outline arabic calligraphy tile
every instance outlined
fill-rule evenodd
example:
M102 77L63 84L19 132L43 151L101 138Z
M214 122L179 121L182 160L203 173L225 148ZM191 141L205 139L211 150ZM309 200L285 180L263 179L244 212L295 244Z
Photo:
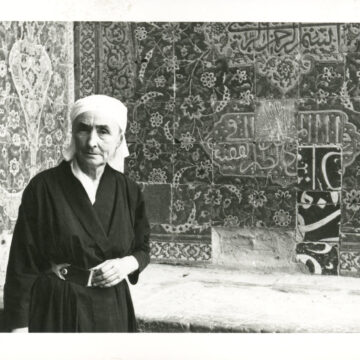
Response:
M320 275L338 275L339 259L339 250L337 244L330 244L323 242L305 242L297 244L296 249L296 259L306 265L311 273Z
M189 184L185 185L179 185L175 187L172 187L172 200L171 223L167 225L162 225L168 233L172 233L180 237L184 234L206 235L211 233L211 211L213 195L211 186L202 184Z
M212 150L205 144L196 144L183 142L185 143L174 145L174 184L181 184L194 182L199 183L212 183L213 166L212 161Z
M343 42L342 51L350 53L360 52L360 24L358 23L348 23L346 24L342 24L341 27L344 36Z
M171 144L161 144L153 138L146 143L142 144L136 143L129 143L128 145L130 154L125 161L125 174L129 176L133 180L139 182L146 182L152 184L157 184L172 183L173 171L173 156L172 154L173 150Z
M292 98L298 98L298 86L300 73L299 72L299 60L298 56L289 55L279 56L274 55L272 56L258 55L256 58L256 95L260 98L265 98L269 100L273 99Z
M214 185L212 188L212 193L208 195L212 200L212 226L236 227L253 226L253 215L254 209L251 196L253 195L252 189L253 187L249 180L246 182L251 186L247 187L243 185Z
M250 175L255 175L255 161L254 154L255 144L252 142L239 142L235 143L222 143L214 144L213 151L214 177L216 174L215 181L221 181L222 176L228 177Z
M316 205L320 207L321 209L326 204L334 205L335 206L339 204L340 204L340 198L341 200L340 191L297 191L297 202L298 204L309 205Z
M300 49L299 42L300 41L299 34L299 28L297 24L292 25L288 23L278 23L266 24L267 23L259 25L258 36L255 46L255 50L257 54L261 53L267 55L291 55L299 53Z
M275 228L286 228L295 229L295 220L296 200L295 191L291 186L287 189L279 186L271 186L273 187L262 188L255 190L250 194L252 205L254 208L254 225L258 227Z
M255 140L255 115L253 111L254 103L248 104L241 101L231 101L227 103L217 102L215 108L216 112L214 116L215 121L212 133L212 139L218 143L226 142L228 143L246 141L251 141Z
M323 58L327 55L337 54L341 52L339 46L340 24L300 24L300 49L303 54L310 54L314 56L319 59Z
M220 57L224 57L228 59L228 63L230 67L236 66L253 64L254 60L254 48L258 35L258 23L209 23L205 25L208 38L210 44L209 48L213 56L217 58Z
M314 241L335 242L339 241L340 211L340 202L335 203L319 203L319 200L316 204L302 203L297 203L297 237L298 241Z
M296 178L297 172L296 167L297 151L297 147L296 143L278 141L274 142L267 141L257 142L254 145L254 156L255 176L271 177L272 181L280 181L280 178L285 177L290 178L296 182Z
M343 140L343 134L344 124L347 119L346 115L344 112L337 110L313 110L309 111L299 111L296 118L297 122L298 140L300 145L308 145L313 144L317 145L336 144L342 144Z
M169 29L172 23L135 23L132 29L135 39L136 78L135 89L135 97L143 102L147 102L148 100L167 101L174 96L175 88L174 75L179 67L177 58L174 54L174 40L176 36L174 32Z
M169 223L171 214L171 184L144 184L143 189L143 195L145 200L146 210L148 217L149 222L154 225L158 225L164 223ZM153 227L152 231L157 233L161 230L161 226Z
M255 127L255 139L258 141L264 140L269 141L289 141L296 140L295 110L294 100L261 100L256 105L255 118L256 116Z
M360 190L354 189L349 190L342 190L342 197L341 220L341 229L343 232L356 233L360 233Z
M172 143L174 139L174 106L173 104L151 101L144 104L139 102L128 104L128 122L126 136L127 141L132 142L140 142L144 143L152 139L153 139L161 143Z
M334 146L317 146L313 147L309 146L299 146L298 151L298 162L297 166L298 172L298 185L300 189L307 190L336 190L340 189L341 181L341 148Z
M341 96L344 83L344 76L345 72L344 67L344 57L341 55L337 55L337 59L330 61L313 61L313 62L309 71L302 74L299 86L299 94L301 98L310 98L315 99L319 103L326 103L331 97L339 97Z

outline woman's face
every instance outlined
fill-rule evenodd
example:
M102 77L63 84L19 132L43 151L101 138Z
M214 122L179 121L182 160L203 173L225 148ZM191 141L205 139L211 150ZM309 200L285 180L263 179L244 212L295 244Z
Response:
M74 120L72 131L75 143L76 159L82 164L92 167L96 167L104 165L110 160L121 143L123 137L119 126L114 119L99 112L88 111L81 114Z

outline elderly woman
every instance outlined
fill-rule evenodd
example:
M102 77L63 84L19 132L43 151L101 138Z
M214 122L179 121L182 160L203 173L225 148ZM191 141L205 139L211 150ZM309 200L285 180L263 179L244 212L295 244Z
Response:
M103 95L93 95L76 101L71 111L72 131L72 141L65 154L65 160L56 167L37 174L30 182L24 191L17 221L13 235L4 291L4 306L8 327L13 331L46 332L131 332L136 330L136 325L133 306L126 278L133 284L137 283L139 274L149 262L149 229L143 198L139 187L118 170L128 152L124 134L126 127L127 109L119 100Z

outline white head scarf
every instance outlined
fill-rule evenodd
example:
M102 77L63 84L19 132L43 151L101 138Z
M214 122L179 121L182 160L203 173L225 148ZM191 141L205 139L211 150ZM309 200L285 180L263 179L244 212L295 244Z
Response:
M125 105L117 99L104 95L91 95L78 100L73 104L70 115L71 122L73 125L74 120L81 114L88 111L94 111L99 112L105 116L109 116L116 120L122 132L123 136L122 142L116 151L114 155L108 162L111 167L123 173L124 165L124 160L129 154L129 153L125 137L125 133L127 122L127 109ZM64 159L68 161L72 160L75 154L75 145L73 136L72 135L70 144L63 152Z

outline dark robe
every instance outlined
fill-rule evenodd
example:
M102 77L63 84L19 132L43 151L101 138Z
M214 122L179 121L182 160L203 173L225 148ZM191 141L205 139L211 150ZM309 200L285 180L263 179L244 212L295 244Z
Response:
M30 332L131 332L137 330L133 306L127 282L124 280L117 285L109 288L88 287L60 279L54 274L48 271L52 262L56 264L67 263L88 269L110 259L133 255L139 263L139 269L128 276L130 283L136 284L139 274L149 262L149 228L142 194L138 185L119 172L106 165L99 184L94 205L92 205L85 190L79 181L73 174L69 162L63 161L60 165L36 175L30 182L24 191L12 240L4 290L4 306L8 329L28 327Z

